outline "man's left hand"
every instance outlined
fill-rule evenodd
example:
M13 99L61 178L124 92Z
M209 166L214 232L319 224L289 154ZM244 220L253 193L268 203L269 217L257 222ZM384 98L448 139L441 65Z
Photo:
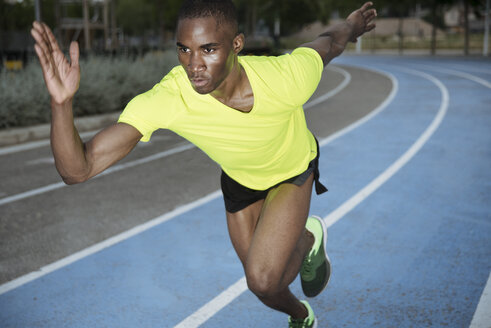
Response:
M363 6L349 15L346 20L351 26L353 30L351 37L348 41L356 42L357 38L365 33L370 31L375 28L375 24L373 21L377 14L376 9L370 8L374 4L371 2L366 2Z

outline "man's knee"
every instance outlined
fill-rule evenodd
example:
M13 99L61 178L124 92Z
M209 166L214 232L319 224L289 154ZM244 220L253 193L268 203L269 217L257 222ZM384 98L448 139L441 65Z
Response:
M258 297L271 297L279 292L280 282L281 276L276 273L272 270L267 268L255 266L246 266L246 276L248 288Z

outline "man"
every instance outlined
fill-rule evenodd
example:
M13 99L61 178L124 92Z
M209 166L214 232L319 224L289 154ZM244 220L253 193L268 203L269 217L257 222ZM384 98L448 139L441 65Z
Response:
M317 327L317 321L309 304L296 298L288 287L300 271L303 291L309 298L318 295L327 285L330 275L330 263L325 251L326 230L321 219L308 216L312 187L315 182L317 194L327 190L319 182L318 162L319 152L316 140L307 128L302 107L316 89L323 69L332 59L342 53L347 43L375 27L372 21L377 14L368 2L350 15L345 22L334 26L314 40L299 47L290 54L277 57L238 57L244 45L244 35L238 32L237 16L232 0L186 0L179 13L176 38L180 66L176 67L149 91L136 97L128 104L117 123L103 130L84 145L73 124L72 101L80 80L78 44L74 41L70 47L71 64L63 56L51 31L46 25L34 21L31 33L36 41L35 48L51 98L52 110L51 144L58 172L67 184L83 182L101 172L128 154L140 140L148 141L153 131L162 128L171 129L197 145L223 168L221 181L230 238L244 268L249 288L265 305L288 314L290 327Z

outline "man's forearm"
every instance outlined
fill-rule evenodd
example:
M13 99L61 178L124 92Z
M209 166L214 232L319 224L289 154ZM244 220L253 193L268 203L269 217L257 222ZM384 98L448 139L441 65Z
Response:
M319 35L319 38L323 39L327 42L330 42L330 46L326 55L327 59L329 61L338 56L344 51L349 41L353 41L357 40L353 38L353 29L351 25L346 21L330 26L325 32Z
M347 21L330 26L324 33L323 33L317 37L314 41L301 45L306 47L310 47L318 51L321 56L323 60L324 66L328 64L332 59L340 55L345 49L348 42L354 40L353 33L353 27Z
M87 175L88 167L85 152L84 145L74 125L72 106L71 100L63 104L52 103L51 145L55 161L56 168L66 184L71 184L84 181Z
M340 55L345 49L348 42L356 42L356 38L374 29L375 27L374 19L377 15L376 10L369 8L374 4L371 2L366 2L363 6L350 14L344 22L331 26L314 41L307 43L301 46L313 48L319 53L323 61L325 67L333 58Z
M346 21L343 22L330 26L325 32L319 35L319 37L331 37L333 43L339 46L344 48L349 41L354 41L357 39L353 37L353 26Z

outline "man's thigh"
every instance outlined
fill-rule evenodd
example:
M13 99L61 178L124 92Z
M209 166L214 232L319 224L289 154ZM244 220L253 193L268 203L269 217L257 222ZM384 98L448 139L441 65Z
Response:
M246 262L247 256L253 235L264 203L264 199L262 199L237 212L232 213L227 211L226 213L227 219L227 224L230 238L235 250L244 267Z
M283 273L293 253L302 234L304 233L306 220L309 212L313 181L313 174L312 174L303 185L299 186L287 183L279 185L278 187L271 190L265 200L253 234L247 257L247 266L254 266L254 270L266 271L277 270L279 274Z

